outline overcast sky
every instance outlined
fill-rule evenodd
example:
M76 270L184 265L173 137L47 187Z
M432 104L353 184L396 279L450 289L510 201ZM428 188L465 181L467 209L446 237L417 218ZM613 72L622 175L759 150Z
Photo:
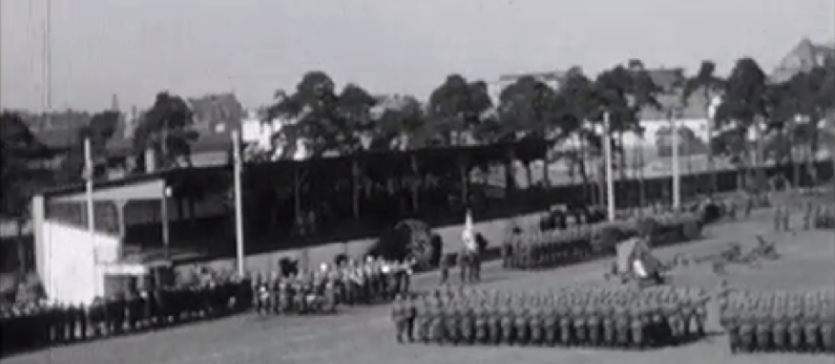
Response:
M641 58L647 66L683 66L693 71L702 59L714 59L725 72L739 56L754 56L768 72L803 36L819 42L835 39L835 0L356 0L52 0L52 106L58 108L98 110L109 106L112 94L117 94L122 108L149 106L156 92L164 89L187 96L234 90L247 107L266 103L277 88L292 90L304 72L316 69L327 71L339 85L353 81L375 93L411 93L422 99L450 73L491 80L505 73L564 69L577 64L590 73L631 58ZM46 0L0 0L0 101L3 107L41 109L44 104L43 50L43 27Z

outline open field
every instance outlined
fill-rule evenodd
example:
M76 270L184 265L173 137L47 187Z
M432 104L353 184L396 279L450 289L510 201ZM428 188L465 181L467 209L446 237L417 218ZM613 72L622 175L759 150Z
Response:
M4 359L7 364L42 363L80 364L155 363L163 364L210 363L226 364L245 363L436 363L639 363L643 364L698 363L832 363L832 357L803 355L730 355L725 336L717 334L692 345L641 352L551 348L487 347L444 347L395 344L387 306L344 309L340 315L325 317L275 317L264 319L246 315L150 333L45 350ZM679 254L698 256L715 252L729 242L740 242L746 251L756 244L754 237L758 234L778 243L776 248L783 256L779 261L763 263L761 268L729 266L727 280L731 286L756 289L799 289L835 286L835 234L831 231L772 233L768 211L760 211L749 221L710 226L703 241L658 250L656 254L664 260ZM485 270L483 288L531 290L575 284L606 284L601 275L610 261L599 261L537 273L504 271L492 263ZM710 288L716 286L720 278L711 273L709 265L698 265L672 272L674 282ZM415 285L418 289L433 285L438 276L430 273L415 278ZM719 332L715 322L710 331Z

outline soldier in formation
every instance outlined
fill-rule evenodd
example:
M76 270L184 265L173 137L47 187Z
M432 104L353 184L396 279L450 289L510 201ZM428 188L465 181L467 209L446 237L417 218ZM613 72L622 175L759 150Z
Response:
M218 276L200 285L162 289L147 285L143 287L131 285L125 293L108 298L96 298L90 305L33 303L20 306L3 307L0 311L0 320L4 333L15 333L2 335L3 355L18 351L137 332L196 319L202 319L226 315L246 309L248 304L241 306L241 302L252 302L248 297L250 284L247 279L229 276L225 277Z
M652 287L643 289L575 287L552 292L501 292L468 288L444 288L396 301L392 307L398 342L408 341L414 331L418 342L442 345L592 346L628 348L638 349L676 344L704 336L705 308L708 298L704 290L669 287Z
M783 291L762 293L740 291L729 294L720 301L720 322L728 333L730 349L734 353L763 352L788 352L835 353L835 293L831 291L801 292L800 293Z

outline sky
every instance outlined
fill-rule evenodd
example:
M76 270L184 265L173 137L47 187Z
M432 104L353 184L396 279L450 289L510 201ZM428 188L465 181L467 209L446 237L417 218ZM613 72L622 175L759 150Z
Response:
M109 107L115 93L122 109L150 106L156 93L163 90L189 97L232 90L248 108L268 103L277 88L292 91L304 73L315 69L327 72L339 86L353 81L373 93L407 93L423 99L451 73L488 81L508 73L560 70L579 64L589 75L632 58L641 58L647 67L684 67L693 73L702 59L713 59L724 73L742 56L755 57L768 72L805 36L818 43L835 40L835 0L345 0L51 0L51 83L44 76L44 28L47 0L0 0L0 108L42 110L49 100L52 109L100 110Z

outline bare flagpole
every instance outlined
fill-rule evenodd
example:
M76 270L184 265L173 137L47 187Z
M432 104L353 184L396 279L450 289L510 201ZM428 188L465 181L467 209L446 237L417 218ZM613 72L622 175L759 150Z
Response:
M612 165L612 156L610 130L610 115L608 111L604 115L604 122L603 139L605 171L607 196L608 217L609 221L615 221L615 200Z
M670 119L672 131L672 172L673 194L673 207L676 211L680 208L681 200L681 190L679 162L679 132L675 112L673 109L670 113Z
M236 235L237 268L239 276L243 277L245 270L244 259L244 243L243 222L241 174L242 176L242 163L239 134L237 130L232 130L233 148L233 162L234 184L235 221Z
M93 282L97 281L97 271L98 257L95 238L95 212L94 214L93 184L94 166L92 157L91 142L89 137L85 137L84 142L84 168L85 190L86 211L88 236L92 251L94 268L93 269ZM98 285L94 285L94 290L98 296Z

